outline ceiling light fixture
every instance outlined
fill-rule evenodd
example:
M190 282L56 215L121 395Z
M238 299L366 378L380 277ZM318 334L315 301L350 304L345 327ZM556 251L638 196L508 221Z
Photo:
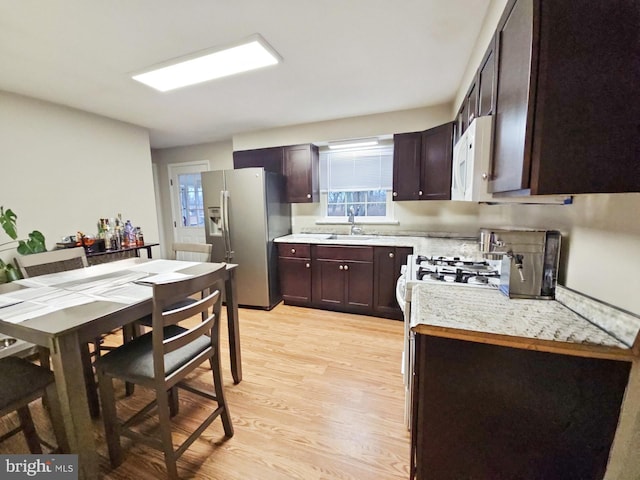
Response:
M157 90L163 92L243 72L277 64L281 61L281 57L274 51L260 35L254 35L242 43L223 49L212 49L199 52L156 66L152 69L133 75L132 78Z
M339 149L356 148L379 145L378 138L361 138L359 139L353 139L341 141L332 141L328 143L328 148L333 150L334 149Z

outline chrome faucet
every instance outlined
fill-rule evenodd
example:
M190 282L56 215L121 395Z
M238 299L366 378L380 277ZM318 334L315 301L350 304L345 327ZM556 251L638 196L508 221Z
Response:
M348 221L351 225L350 229L350 233L351 235L362 234L364 230L360 227L356 226L355 221L355 210L353 206L349 207L349 212Z

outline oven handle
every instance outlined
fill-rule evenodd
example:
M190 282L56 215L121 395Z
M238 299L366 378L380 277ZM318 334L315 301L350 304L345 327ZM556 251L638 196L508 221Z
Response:
M396 298L399 306L404 315L405 311L406 301L405 302L406 286L406 279L404 273L398 277L396 284Z

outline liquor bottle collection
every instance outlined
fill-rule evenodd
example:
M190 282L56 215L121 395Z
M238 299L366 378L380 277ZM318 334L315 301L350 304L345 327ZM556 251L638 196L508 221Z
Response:
M144 239L142 231L140 227L134 227L130 220L122 221L122 215L118 214L116 218L100 218L97 224L98 232L94 240L80 232L77 233L77 239L80 244L86 247L90 246L97 241L104 240L104 250L118 250L129 247L144 246Z

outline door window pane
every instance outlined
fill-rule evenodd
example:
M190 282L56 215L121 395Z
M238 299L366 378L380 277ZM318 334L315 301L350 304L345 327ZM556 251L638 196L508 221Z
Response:
M180 192L180 207L183 227L204 227L204 213L202 191L201 176L198 172L192 174L182 174L178 175L179 188Z

